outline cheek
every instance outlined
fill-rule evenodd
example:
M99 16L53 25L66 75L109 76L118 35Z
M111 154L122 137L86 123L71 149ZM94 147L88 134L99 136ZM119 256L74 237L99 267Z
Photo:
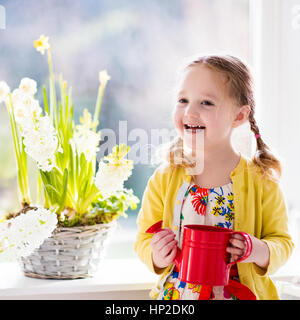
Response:
M177 108L176 108L174 112L173 113L173 120L175 127L179 129L182 128L182 121L183 115L183 111Z
M228 120L228 115L226 114L219 114L219 115L212 119L210 119L210 127L214 129L212 133L212 134L217 140L227 137L231 130L231 123L229 118Z
M221 110L218 109L214 112L212 112L206 116L206 121L212 125L214 125L217 127L221 128L227 125L230 120L228 114L221 111Z

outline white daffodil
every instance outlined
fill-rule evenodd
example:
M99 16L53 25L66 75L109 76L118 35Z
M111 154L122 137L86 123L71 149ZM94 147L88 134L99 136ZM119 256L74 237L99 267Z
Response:
M38 52L39 51L43 56L45 52L46 49L47 51L50 47L48 40L49 42L49 37L45 37L44 35L41 35L39 39L34 41L34 46Z
M9 87L5 81L0 81L0 103L1 103L5 101L7 97L10 92L10 88Z
M32 96L36 94L37 90L37 85L36 81L26 77L21 80L19 87L20 92L27 96L29 95Z
M105 87L108 81L108 79L109 81L111 77L108 74L106 70L103 70L99 72L99 77L100 85L104 87Z

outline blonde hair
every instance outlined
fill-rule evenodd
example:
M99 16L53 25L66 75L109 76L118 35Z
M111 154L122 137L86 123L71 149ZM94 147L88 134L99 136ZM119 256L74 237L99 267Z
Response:
M238 58L228 55L207 55L192 59L183 66L183 71L196 65L202 64L214 70L222 73L227 78L228 82L229 96L233 98L237 103L238 106L249 105L250 107L250 111L248 119L251 131L256 135L256 151L251 161L260 169L263 177L274 181L278 181L282 173L282 167L280 161L277 159L263 140L254 116L255 112L255 106L253 84L253 80L250 72L247 66ZM158 150L158 154L162 155L162 161L167 162L173 167L180 166L187 168L195 167L195 163L192 159L190 154L184 154L182 137L178 136L172 141L160 147Z

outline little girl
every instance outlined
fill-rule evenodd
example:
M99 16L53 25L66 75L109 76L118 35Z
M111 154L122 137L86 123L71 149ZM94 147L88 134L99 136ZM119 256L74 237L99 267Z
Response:
M261 136L254 117L255 106L251 75L246 65L237 58L232 56L211 55L203 56L188 63L183 70L177 94L177 101L173 114L173 120L178 136L171 144L166 157L167 162L158 167L148 181L137 220L138 232L134 248L139 257L150 270L161 276L156 287L149 293L152 299L219 299L223 300L242 299L279 299L275 286L269 276L288 260L294 245L288 232L286 204L279 183L281 172L281 165L264 142ZM250 235L253 246L251 255L245 260L234 265L230 272L230 278L238 283L241 289L233 291L228 287L209 287L180 281L173 262L176 254L177 246L181 247L183 228L185 224L197 224L217 226L245 232ZM245 123L249 121L250 127L255 136L257 148L252 161L234 150L231 141L232 130ZM244 255L245 243L239 234L230 238L230 246L226 249L233 261ZM197 152L193 162L186 150L199 151L200 145L195 143L195 137L202 134L203 139L202 152ZM161 219L163 230L154 234L146 233L147 229ZM203 161L202 171L190 174L188 170Z

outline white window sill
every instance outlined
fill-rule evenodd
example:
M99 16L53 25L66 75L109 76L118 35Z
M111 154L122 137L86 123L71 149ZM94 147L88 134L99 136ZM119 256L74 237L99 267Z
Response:
M130 299L137 300L150 299L149 293L155 284L158 276L150 272L144 264L135 257L130 259L104 259L99 266L99 270L93 277L85 279L67 280L39 279L27 277L25 276L17 263L0 263L0 300L15 299L26 299L30 300L39 299L75 299L99 299L103 300L110 299L117 300ZM281 299L300 299L300 273L299 269L300 261L300 254L296 249L292 256L286 264L275 274L270 277L274 280L279 292Z
M300 263L300 252L297 247L293 252L292 255L286 264L279 269L275 274L271 276L272 280L274 281L278 291L279 295L282 300L300 300L300 271L299 267Z
M99 270L93 277L85 279L66 280L40 279L26 277L17 263L0 263L0 299L77 299L121 299L150 299L149 294L150 290L154 285L158 276L150 272L144 264L137 259L104 259L99 266Z

